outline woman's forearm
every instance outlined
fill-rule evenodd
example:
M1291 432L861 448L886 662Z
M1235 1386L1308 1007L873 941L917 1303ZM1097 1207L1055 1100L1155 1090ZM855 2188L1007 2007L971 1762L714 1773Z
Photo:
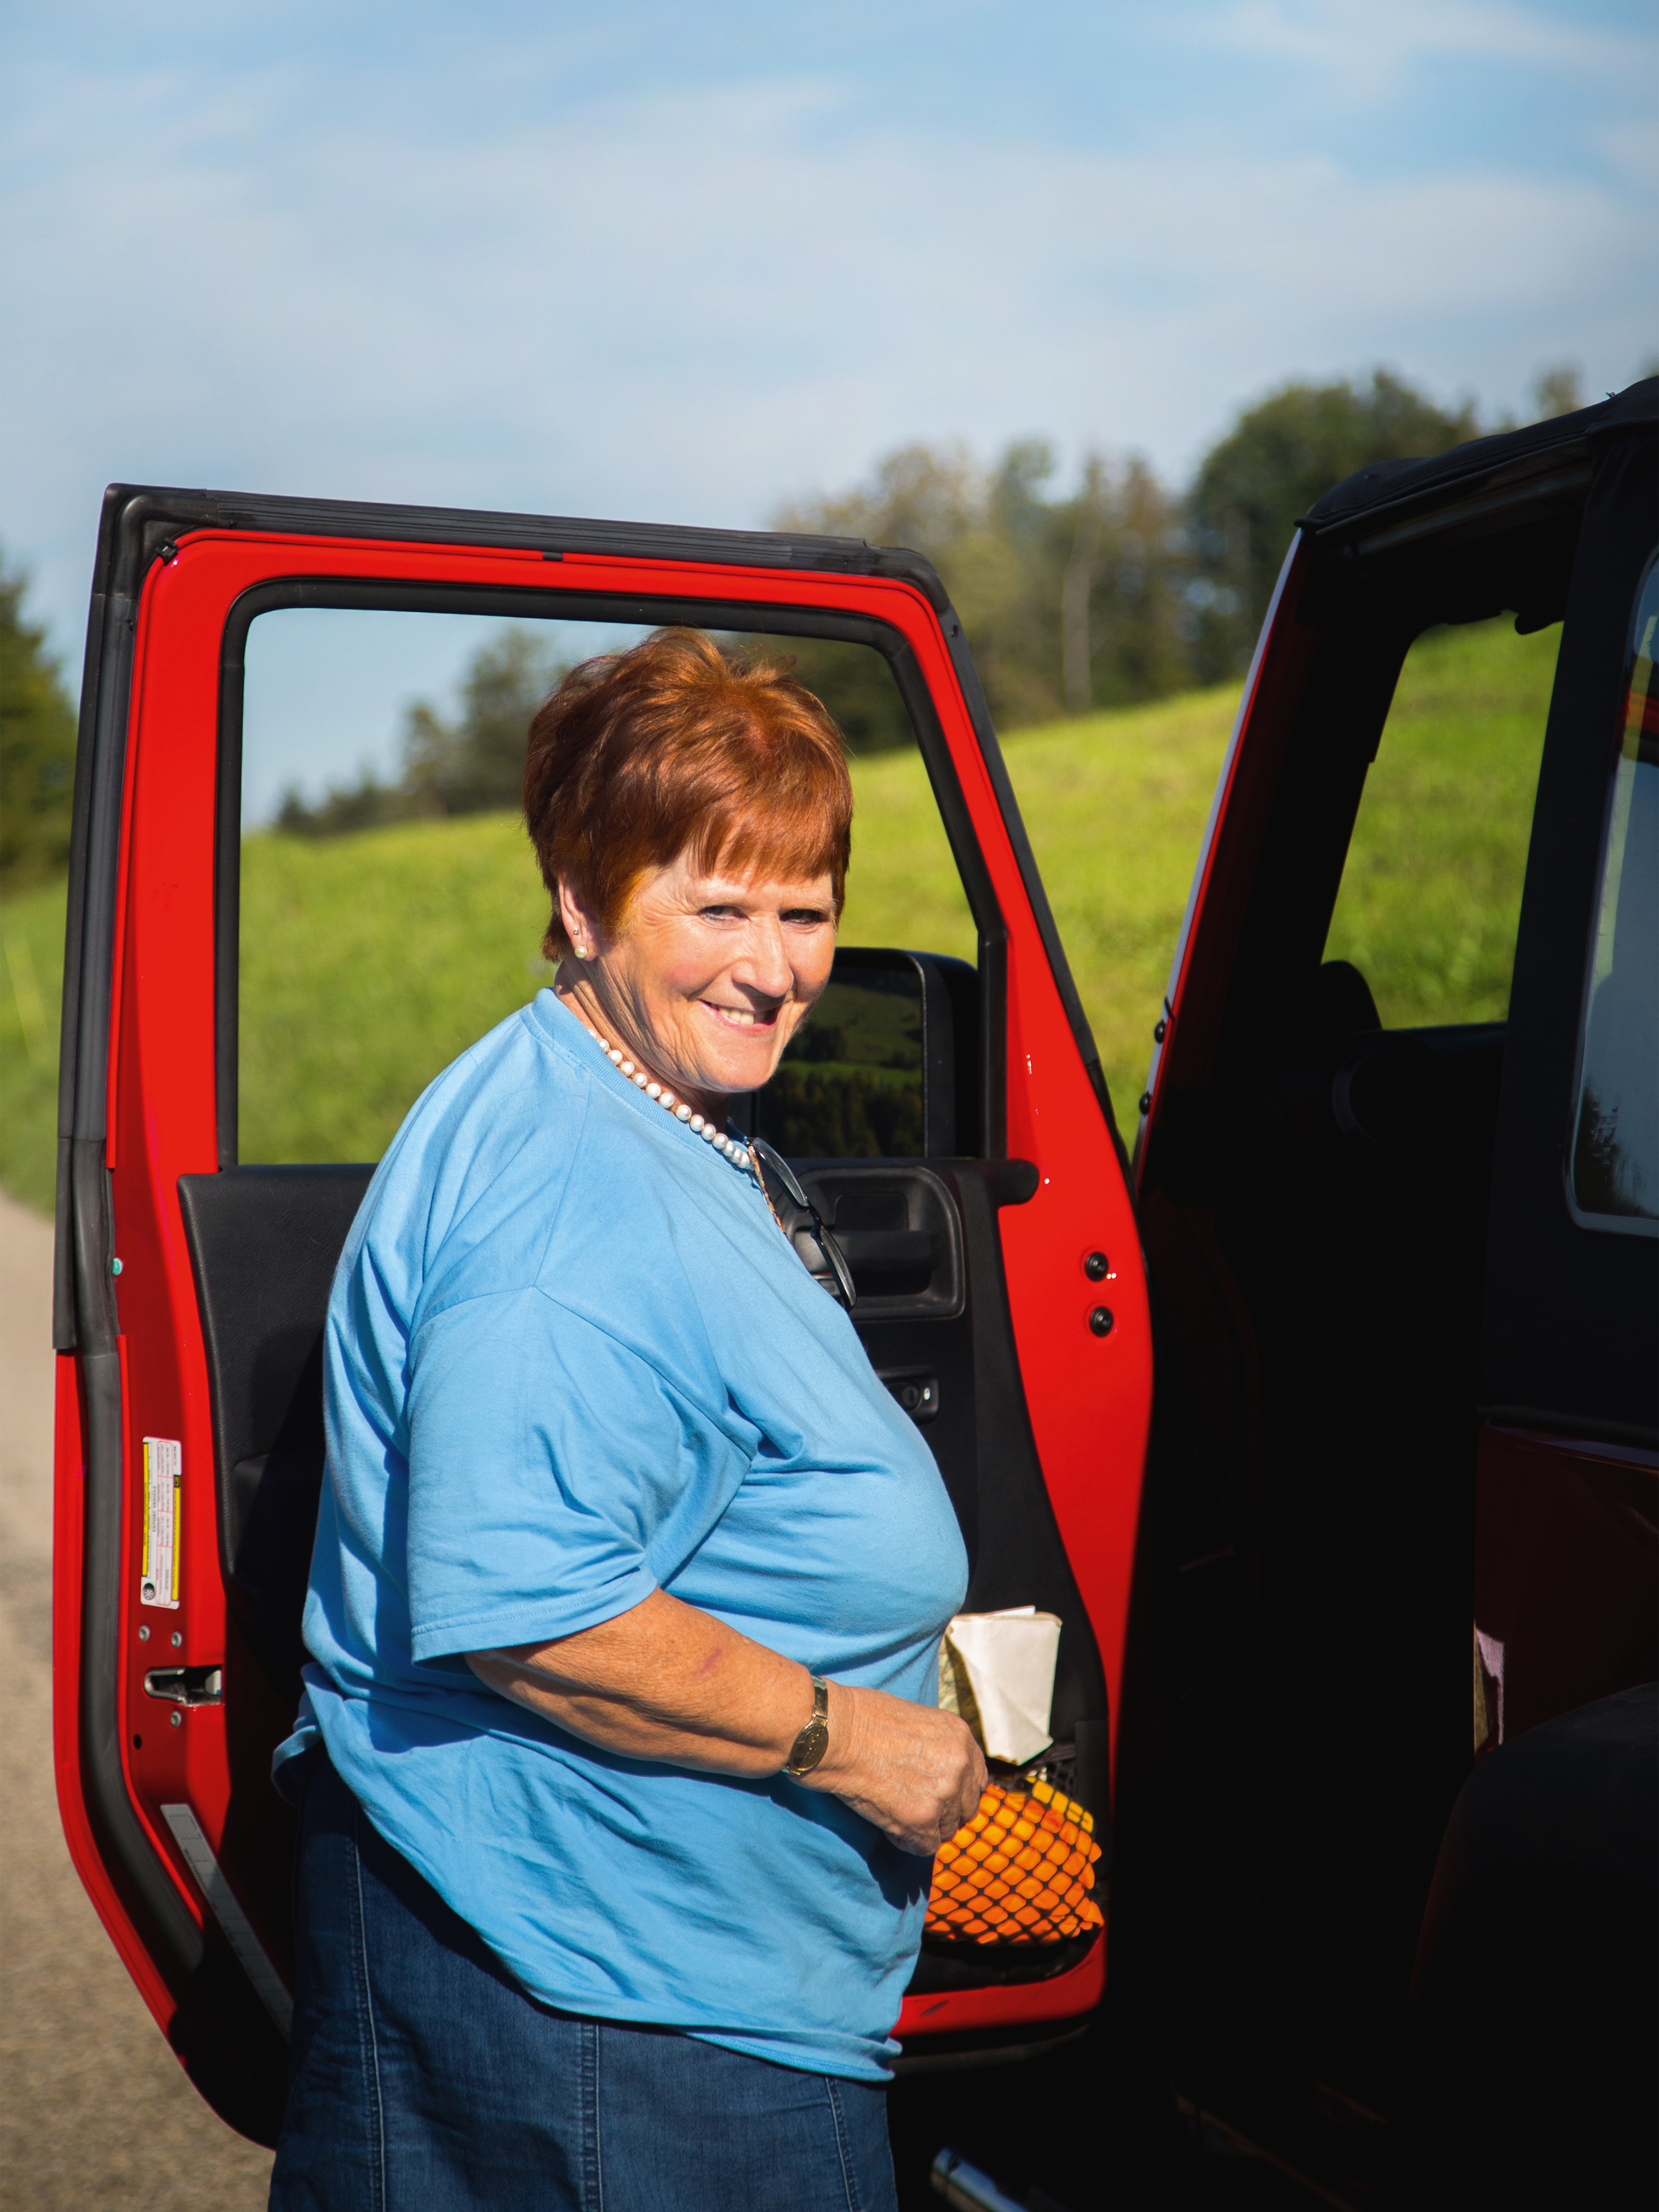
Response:
M628 1755L738 1776L764 1776L778 1771L813 1710L811 1679L805 1667L761 1645L712 1616L659 1590L627 1612L594 1627L550 1643L467 1654L470 1666L489 1686L590 1742Z
M813 1709L812 1680L806 1668L748 1638L708 1614L657 1590L638 1606L597 1626L550 1643L467 1654L468 1663L489 1687L591 1743L629 1756L741 1778L769 1778L781 1770ZM972 1815L986 1778L985 1761L959 1717L872 1689L831 1682L829 1686L828 1747L819 1765L802 1779L805 1786L840 1796L905 1850L927 1856Z

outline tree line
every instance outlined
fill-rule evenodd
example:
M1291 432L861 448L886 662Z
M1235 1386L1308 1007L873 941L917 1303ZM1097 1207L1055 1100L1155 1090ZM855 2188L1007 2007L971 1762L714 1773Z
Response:
M906 445L879 460L866 482L842 494L783 505L769 518L775 528L911 548L933 561L959 614L997 726L1012 728L1151 700L1241 674L1247 664L1297 519L1333 483L1376 461L1437 453L1480 433L1472 408L1445 409L1385 369L1358 382L1288 383L1241 413L1178 495L1139 456L1086 455L1071 488L1058 488L1055 451L1042 439L1017 440L988 464L961 446ZM463 683L459 715L447 721L425 702L407 710L401 779L388 786L368 775L313 802L292 790L277 814L278 828L313 836L399 818L518 805L526 724L562 671L526 629L510 629L479 651ZM865 647L790 639L796 674L829 705L857 754L910 744L911 725L885 662ZM1541 413L1579 404L1571 376L1559 372L1539 392ZM757 635L730 641L765 653L778 641Z
M75 714L42 628L26 620L23 611L26 577L0 566L0 891L19 888L61 871L68 861L76 733Z
M869 483L842 495L785 508L780 526L911 547L933 559L961 618L996 723L1012 728L1146 701L1238 675L1246 667L1297 520L1322 493L1355 471L1379 461L1435 453L1480 434L1472 408L1446 410L1384 369L1361 383L1287 384L1241 415L1203 458L1185 494L1172 493L1142 458L1087 454L1073 489L1054 493L1055 453L1044 440L1017 441L988 467L963 448L904 447L879 462ZM813 681L814 650L800 651L801 674ZM826 669L823 696L836 708L834 678ZM908 727L884 731L887 743L908 737Z
M958 611L997 724L1012 728L1140 702L1236 677L1245 668L1297 520L1330 485L1376 462L1435 453L1481 432L1471 406L1449 410L1382 368L1358 381L1288 382L1241 412L1177 494L1139 456L1086 455L1070 489L1058 488L1055 452L1042 439L1017 440L988 464L961 446L907 445L882 459L861 486L779 508L774 526L908 547L933 560ZM453 716L422 701L407 708L395 781L368 773L313 799L290 788L275 821L288 834L329 836L390 822L517 806L528 720L566 670L530 629L512 627L486 642L468 665ZM74 750L74 715L41 632L22 618L23 579L0 570L0 890L60 868L67 855ZM910 726L884 663L865 649L806 641L792 643L798 675L825 700L859 753L910 742ZM1539 418L1582 404L1574 372L1558 368L1534 387Z

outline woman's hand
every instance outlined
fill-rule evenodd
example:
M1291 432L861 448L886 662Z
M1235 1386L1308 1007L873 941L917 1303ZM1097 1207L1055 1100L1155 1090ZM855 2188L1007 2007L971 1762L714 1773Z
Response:
M802 1786L835 1795L872 1822L898 1849L926 1857L974 1816L988 1778L985 1760L971 1732L958 1717L873 1690L830 1682L829 1686L829 1748L817 1766L800 1779Z
M812 1711L811 1678L805 1668L658 1589L635 1607L596 1626L546 1644L467 1654L469 1666L489 1687L587 1741L629 1756L757 1779L779 1772ZM957 1717L877 1691L830 1683L827 1753L801 1784L840 1796L902 1850L927 1856L973 1815L987 1777L984 1761L969 1729Z

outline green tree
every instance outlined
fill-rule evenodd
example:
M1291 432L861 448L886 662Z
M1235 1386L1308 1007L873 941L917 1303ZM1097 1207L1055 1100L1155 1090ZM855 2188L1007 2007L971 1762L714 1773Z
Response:
M453 815L516 807L520 804L527 732L531 719L567 670L532 630L513 624L481 647L470 663L462 684L461 714L457 722L447 723L424 702L410 708L404 734L403 793L415 814Z
M274 828L285 834L313 837L325 837L349 834L409 817L410 811L400 785L383 784L371 769L363 769L356 785L331 786L319 800L307 801L299 786L290 786L284 793L274 820Z
M314 836L343 835L390 822L517 808L520 805L529 722L567 669L532 631L514 624L480 646L469 665L461 685L461 711L455 721L446 720L428 702L417 702L408 708L402 744L402 774L397 784L385 784L367 769L355 785L331 787L321 799L308 803L296 787L285 793L274 825L288 834Z
M997 540L989 523L985 473L964 447L933 447L918 443L896 449L878 461L868 483L842 493L785 506L773 518L779 530L852 537L921 552L934 562L950 588L988 690L992 680L991 618L1014 580L1012 556ZM910 725L881 657L869 649L792 640L797 676L830 706L855 751L873 751L910 743ZM765 651L771 641L758 636L750 642Z
M1577 366L1568 362L1541 371L1534 381L1533 392L1535 420L1543 421L1578 410L1585 403L1582 392L1582 374Z
M1064 556L1059 592L1060 675L1066 707L1076 713L1146 701L1181 690L1194 680L1188 635L1190 573L1179 507L1140 456L1114 465L1097 453L1086 459L1077 498L1054 511Z
M0 567L0 889L9 892L64 867L69 856L76 732L75 714L42 629L26 621L22 610L27 577Z
M1185 635L1187 567L1179 509L1141 459L1115 465L1095 455L1085 462L1079 491L1067 499L1048 495L1056 459L1045 440L1015 441L988 469L961 447L907 446L884 458L862 488L785 508L775 519L780 528L854 537L926 553L939 571L961 618L995 720L1004 726L1028 725L1104 705L1158 696L1192 680ZM874 654L851 655L848 647L798 647L797 673L830 705L857 751L909 741L908 722Z
M1381 461L1435 454L1480 434L1470 407L1449 413L1387 370L1377 369L1366 383L1288 383L1241 413L1232 429L1204 457L1188 498L1188 518L1197 573L1194 647L1199 676L1211 681L1240 671L1248 661L1297 520L1322 494L1358 470Z

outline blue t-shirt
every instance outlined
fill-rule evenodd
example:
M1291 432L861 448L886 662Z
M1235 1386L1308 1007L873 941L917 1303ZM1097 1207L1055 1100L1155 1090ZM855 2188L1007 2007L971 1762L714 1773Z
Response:
M613 1755L487 1690L461 1654L556 1638L607 1620L660 1588L831 1678L933 1704L939 1633L965 1591L966 1558L931 1453L873 1372L846 1314L809 1276L750 1179L625 1079L549 990L457 1060L419 1099L376 1172L338 1264L325 1336L328 1464L304 1623L309 1708L278 1761L321 1731L332 1760L379 1828L542 2002L584 2014L670 2026L796 2068L876 2080L921 1937L930 1863L897 1850L839 1800L781 1777L740 1780Z

